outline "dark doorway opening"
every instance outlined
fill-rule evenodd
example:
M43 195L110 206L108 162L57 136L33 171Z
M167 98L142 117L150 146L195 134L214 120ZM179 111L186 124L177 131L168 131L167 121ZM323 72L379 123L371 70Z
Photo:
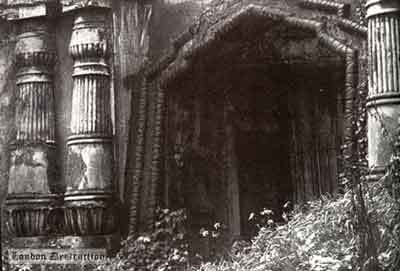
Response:
M229 36L217 43L203 55L194 57L190 73L183 74L168 90L167 145L168 149L166 185L169 195L184 195L180 205L189 208L192 236L199 236L199 229L218 222L226 225L227 238L223 241L229 245L237 238L250 238L258 230L249 220L250 213L259 213L265 208L273 211L275 220L280 220L284 204L289 201L300 203L336 190L340 164L338 160L343 132L343 97L345 70L343 58L322 46L314 36L277 24L270 23L255 25L248 21L233 29ZM170 202L179 206L179 200L171 196ZM181 165L176 160L176 156L182 159Z

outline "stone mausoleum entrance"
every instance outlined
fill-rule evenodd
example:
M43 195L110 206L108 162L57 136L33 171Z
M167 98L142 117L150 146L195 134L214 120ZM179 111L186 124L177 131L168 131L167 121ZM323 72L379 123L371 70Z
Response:
M167 104L165 146L166 150L164 196L168 206L177 207L184 206L188 208L190 225L194 241L199 240L199 229L210 227L217 222L227 225L229 243L236 238L247 238L255 233L257 227L247 220L251 212L258 213L266 208L274 211L276 220L280 219L283 205L288 201L300 203L324 193L331 193L337 190L340 148L343 140L343 128L345 73L345 62L341 56L323 45L313 33L284 23L242 16L216 39L207 43L206 49L198 49L191 57L191 65L187 70L164 84Z
M3 75L0 81L1 134L0 139L0 189L3 206L2 252L11 256L16 250L21 256L34 250L41 253L75 253L98 252L100 256L113 255L119 247L121 237L142 235L155 229L157 208L184 208L188 210L193 252L211 252L220 245L211 237L200 238L200 229L212 229L215 223L220 223L222 245L228 245L238 238L248 239L256 229L248 217L266 208L275 211L275 220L279 220L283 205L288 201L299 203L338 190L338 174L348 181L355 162L364 159L366 143L356 140L365 132L368 117L368 153L371 180L379 178L390 156L381 125L373 117L373 112L382 113L386 126L394 127L398 118L397 38L398 23L393 16L399 9L393 1L383 6L383 0L367 2L368 30L364 25L352 1L297 0L293 1L264 0L194 1L163 1L9 0L0 5L1 32L0 67ZM96 261L52 261L44 263L32 262L33 270L44 269L92 270L97 265ZM13 256L8 264L13 268L26 263ZM367 118L361 108L367 101ZM366 77L369 72L369 94Z

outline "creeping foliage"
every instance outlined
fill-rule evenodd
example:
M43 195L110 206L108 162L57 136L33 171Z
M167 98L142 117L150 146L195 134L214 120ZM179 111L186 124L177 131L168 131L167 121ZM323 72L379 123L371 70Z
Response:
M249 245L242 247L233 253L229 259L211 263L204 263L197 271L288 271L309 271L382 270L389 271L400 270L400 158L393 157L392 165L387 175L379 181L370 183L363 183L360 189L365 207L365 213L361 213L354 207L356 202L360 198L350 191L334 199L325 198L311 202L305 207L298 207L292 212L290 222L281 225L266 223ZM359 249L363 247L374 247L374 253L365 258ZM365 227L372 237L368 239L362 238L360 232L365 231ZM365 221L368 225L361 225L358 221ZM360 214L366 216L361 220L359 218ZM367 244L359 244L368 240Z
M326 271L330 270L335 271L354 270L356 243L357 238L354 231L352 216L352 195L349 191L342 197L335 199L324 198L296 208L290 215L284 214L286 220L288 216L292 217L287 223L279 225L268 220L266 224L260 228L259 232L249 245L232 254L231 259L226 261L220 261L216 263L204 263L198 271L220 271L227 270L248 271L267 270L276 271L280 270L289 271L294 270L298 271L305 270Z
M158 218L154 226L154 231L148 234L143 234L136 237L130 237L123 243L120 251L115 258L111 258L104 264L97 268L97 271L122 271L126 270L133 271L153 271L176 270L186 270L188 263L188 246L185 240L185 225L186 215L184 210L172 211L164 209L160 209L157 216Z

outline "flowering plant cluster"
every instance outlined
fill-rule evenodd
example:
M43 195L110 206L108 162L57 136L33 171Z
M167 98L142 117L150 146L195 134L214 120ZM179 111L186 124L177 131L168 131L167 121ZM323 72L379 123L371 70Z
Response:
M277 222L272 219L277 216L272 210L264 209L258 214L250 214L249 220L258 224L259 232L250 243L240 246L234 250L229 259L205 263L197 271L248 271L252 270L289 271L307 271L311 270L320 271L347 271L353 270L356 263L356 243L357 237L354 231L352 216L352 194L349 192L336 198L323 197L322 199L310 202L305 205L296 207L291 213L284 213L282 222Z
M139 236L129 236L127 240L123 242L121 250L116 256L97 268L97 271L146 271L187 270L189 256L188 249L188 245L185 239L186 232L185 229L186 214L184 210L171 211L167 209L158 209L157 214L158 219L155 221L153 232L146 234L142 234Z

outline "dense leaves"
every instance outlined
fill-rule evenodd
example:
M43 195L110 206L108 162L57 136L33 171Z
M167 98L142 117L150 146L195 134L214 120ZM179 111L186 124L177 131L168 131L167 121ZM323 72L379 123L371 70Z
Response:
M180 210L172 212L166 209L160 209L158 212L158 218L154 226L154 231L148 234L144 234L135 237L131 236L122 244L122 248L115 258L109 259L110 260L96 269L99 271L122 271L126 270L133 271L153 271L176 270L185 270L188 264L188 245L185 241L185 227L186 215L184 210Z
M290 214L291 220L284 224L271 223L271 220L267 220L265 225L261 227L257 236L252 240L251 244L232 255L230 260L204 264L199 270L205 271L234 270L244 271L251 270L271 270L275 271L282 270L288 271L293 270L354 270L356 250L356 235L353 228L351 193L349 192L342 197L335 199L323 198L298 207ZM284 214L286 219L289 215Z
M198 271L213 271L236 270L240 271L255 270L285 271L296 270L331 271L360 270L364 271L369 270L400 270L400 146L396 145L386 175L377 182L360 182L354 187L350 187L345 193L334 198L324 198L311 202L304 206L299 206L290 214L291 218L286 224L278 225L267 219L252 243L233 253L230 259L213 263L204 263ZM289 216L285 213L285 218Z
M261 228L257 236L253 239L251 244L242 248L227 260L203 264L198 271L226 271L235 270L239 271L262 270L281 271L302 270L325 271L369 270L375 256L378 261L373 270L400 270L400 207L399 196L398 184L394 184L394 179L388 176L375 183L364 184L363 195L374 243L365 244L370 246L375 245L377 254L360 261L359 243L365 239L360 239L357 212L353 204L356 197L350 190L343 195L334 199L326 198L308 203L307 207L298 207L293 211L291 220L287 224L281 225L266 225Z

